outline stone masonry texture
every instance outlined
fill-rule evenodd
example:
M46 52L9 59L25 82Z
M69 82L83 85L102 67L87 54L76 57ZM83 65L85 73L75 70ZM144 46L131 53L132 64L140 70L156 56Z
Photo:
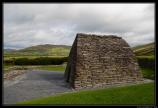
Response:
M142 75L134 53L126 41L120 37L115 36L111 35L102 35L88 34L78 33L76 37L70 52L69 57L68 63L65 72L65 78L72 88L76 89L91 88L97 87L100 86L116 84L140 81L142 80Z

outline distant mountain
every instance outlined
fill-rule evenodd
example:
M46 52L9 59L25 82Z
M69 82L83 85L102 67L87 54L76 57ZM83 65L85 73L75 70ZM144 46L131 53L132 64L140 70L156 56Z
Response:
M4 52L8 52L17 51L15 49L4 49Z
M69 54L69 52L71 48L71 46L63 45L56 45L47 44L43 45L39 45L33 46L18 50L11 50L8 52L5 48L4 55L7 56L68 56Z
M152 43L147 44L143 45L140 45L132 48L134 52L136 55L137 56L147 56L154 55L155 49L155 43L154 42Z
M72 48L70 46L62 45L56 45L46 44L44 45L39 45L28 47L23 49L17 50L20 52L27 52L40 51L41 52L48 51L54 48L59 48L68 49Z
M32 56L68 56L71 48L71 46L61 45L56 45L46 44L44 45L39 45L33 46L18 50L12 49L4 49L4 56L7 57L17 57ZM132 48L134 52L136 55L137 56L147 56L154 55L155 47L154 48L154 43L148 43L150 44L140 45Z

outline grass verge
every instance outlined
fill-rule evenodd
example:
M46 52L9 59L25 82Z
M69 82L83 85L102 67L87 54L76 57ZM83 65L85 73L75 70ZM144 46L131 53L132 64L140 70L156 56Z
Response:
M64 73L65 69L65 66L61 65L47 65L45 66L38 66L33 68L36 69L43 70L54 71L63 71Z
M71 93L59 94L55 96L51 96L43 98L26 101L21 102L17 103L18 105L21 104L35 104L33 105L40 104L109 104L116 105L120 104L127 105L153 105L154 103L154 83L149 83L145 84L142 84L129 86L123 87L118 87L102 89L94 90L87 90Z

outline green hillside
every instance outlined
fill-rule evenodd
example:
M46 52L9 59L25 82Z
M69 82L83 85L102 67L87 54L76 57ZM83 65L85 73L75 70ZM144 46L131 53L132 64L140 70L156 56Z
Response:
M32 56L68 56L69 54L69 52L71 48L71 46L61 45L56 45L46 44L44 45L39 45L33 46L18 50L9 50L8 52L8 49L5 49L4 52L4 57L17 57Z
M137 56L153 56L155 51L155 44L154 43L150 43L148 44L137 46L132 48L134 52L136 55Z
M4 56L6 60L6 58L19 57L31 57L48 56L56 56L54 57L59 56L59 57L62 56L67 57L69 54L71 47L72 46L60 45L56 45L47 44L43 45L39 45L33 46L18 50L9 49L5 49L4 52ZM137 46L132 48L134 52L136 55L137 56L153 56L154 54L154 43L150 43L148 44Z

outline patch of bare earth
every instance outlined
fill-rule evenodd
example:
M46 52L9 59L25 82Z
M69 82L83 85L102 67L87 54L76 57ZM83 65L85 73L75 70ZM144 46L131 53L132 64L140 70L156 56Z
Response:
M26 70L10 70L10 71L6 73L5 72L3 76L4 80L11 80L20 75L24 74L24 73L28 71Z

